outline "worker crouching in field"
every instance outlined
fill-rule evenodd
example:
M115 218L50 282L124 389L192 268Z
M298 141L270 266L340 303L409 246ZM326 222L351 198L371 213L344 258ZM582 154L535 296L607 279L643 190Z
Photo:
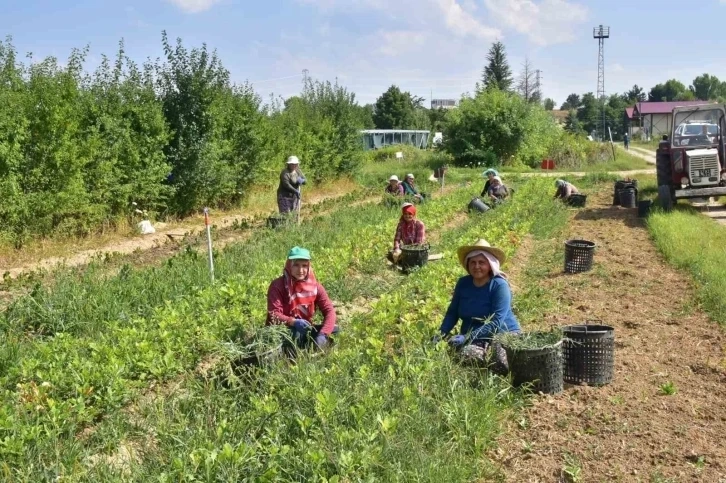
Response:
M410 203L404 203L402 207L402 214L395 232L393 250L389 252L387 256L388 260L395 264L398 260L402 252L401 245L425 244L425 226L422 221L416 219L416 207Z
M489 189L491 185L492 179L496 176L498 176L498 172L494 169L491 168L484 171L483 176L487 178L487 180L484 185L483 189L480 195L482 197L488 196Z
M570 197L574 194L579 194L578 190L575 186L568 182L561 179L557 179L555 183L557 190L554 197L555 199L559 199L566 203L570 201Z
M337 332L335 309L324 288L315 278L310 261L310 253L306 248L294 247L289 252L282 276L272 281L268 289L267 302L268 309L267 325L284 324L290 328L293 339L298 347L307 347L312 341L318 348L325 348L328 344L330 335ZM322 324L312 324L317 307L322 313L323 319Z
M490 185L487 191L486 196L490 199L495 202L500 202L506 199L509 195L509 191L507 187L503 184L502 179L498 176L493 176L490 181Z
M500 371L507 371L506 353L500 345L492 342L492 337L499 332L520 332L520 326L512 310L512 296L506 276L500 269L500 265L505 261L504 251L490 246L486 240L480 239L472 245L460 247L457 252L460 263L469 275L460 278L456 284L452 298L440 328L440 334L434 337L434 343L448 336L461 319L462 323L458 334L448 339L449 345L462 355L483 360L492 346L495 350L494 357Z
M411 198L415 202L423 202L427 197L426 193L421 193L418 189L415 183L415 179L413 174L409 173L406 176L403 182L401 183L404 189L404 195Z
M283 214L292 212L297 209L301 196L300 187L306 183L306 180L299 168L299 159L295 156L290 156L287 160L285 169L281 172L279 184L277 191L277 197L279 212Z
M404 196L404 186L400 183L399 179L396 175L392 175L388 180L388 184L385 189L385 193L396 196Z

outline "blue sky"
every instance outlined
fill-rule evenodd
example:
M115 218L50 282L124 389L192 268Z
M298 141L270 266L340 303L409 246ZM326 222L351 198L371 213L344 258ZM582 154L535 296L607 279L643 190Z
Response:
M188 48L205 42L218 53L235 81L251 80L263 98L273 94L286 97L299 92L303 68L317 79L338 80L355 93L361 103L371 102L393 83L427 99L455 97L474 89L492 41L499 38L505 45L515 74L526 57L542 74L543 93L560 104L569 93L595 91L597 78L597 42L592 37L592 28L599 24L609 25L612 33L605 46L606 93L623 92L636 83L647 88L673 77L688 85L696 75L707 72L726 80L722 27L726 14L726 0L677 1L649 0L271 0L262 1L206 0L127 0L123 2L80 0L73 4L56 0L1 0L0 35L10 35L21 55L31 51L36 59L52 55L64 61L73 47L90 46L87 69L94 69L103 53L113 57L120 39L125 39L127 53L137 61L162 56L160 32L165 29L171 38L181 37Z

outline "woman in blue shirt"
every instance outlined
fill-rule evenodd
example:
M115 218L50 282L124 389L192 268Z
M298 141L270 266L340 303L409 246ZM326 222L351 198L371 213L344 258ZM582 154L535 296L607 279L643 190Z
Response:
M458 334L449 339L449 344L458 350L468 345L474 345L487 349L494 334L501 332L520 332L520 327L511 307L511 291L505 275L499 268L506 258L503 251L490 245L484 239L480 239L473 245L460 247L457 252L461 264L467 270L468 275L460 278L456 285L452 299L440 328L441 335L436 338L447 337L461 319L462 323Z

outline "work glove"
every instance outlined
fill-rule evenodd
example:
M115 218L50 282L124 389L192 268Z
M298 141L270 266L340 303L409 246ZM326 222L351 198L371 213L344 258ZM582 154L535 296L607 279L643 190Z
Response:
M299 184L302 185L306 184L306 178L301 176L298 179Z
M448 340L449 344L453 347L459 347L465 344L467 338L463 335L457 335Z
M324 334L319 334L315 339L315 343L318 348L323 349L328 346L328 337Z
M295 319L293 322L292 326L297 330L302 332L303 331L310 330L312 326L311 326L310 322L307 321L303 319Z
M296 189L294 195L295 193L295 197L297 197L299 199L301 197L301 193L299 189Z

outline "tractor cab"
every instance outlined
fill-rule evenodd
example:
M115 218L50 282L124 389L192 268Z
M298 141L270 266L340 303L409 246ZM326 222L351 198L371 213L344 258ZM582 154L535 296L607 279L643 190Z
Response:
M670 209L675 200L683 198L697 198L726 195L726 153L724 147L724 132L726 132L726 110L723 105L710 104L697 106L677 107L673 110L673 128L670 142L665 140L660 143L656 156L659 197L664 208Z

